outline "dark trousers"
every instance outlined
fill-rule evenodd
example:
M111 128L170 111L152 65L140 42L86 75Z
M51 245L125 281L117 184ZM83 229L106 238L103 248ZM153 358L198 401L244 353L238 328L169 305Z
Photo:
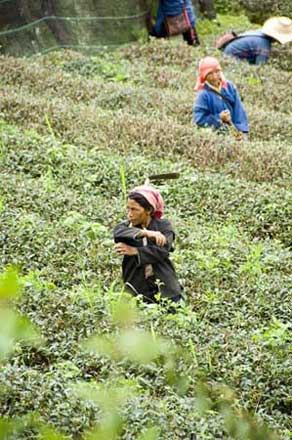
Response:
M143 302L150 304L156 303L157 305L159 302L155 297L159 292L157 285L153 283L153 284L150 289L146 292L140 293L143 299ZM126 283L124 287L125 291L133 295L133 296L137 296L139 294L136 290L130 283ZM180 294L177 295L173 297L167 299L174 303L179 303L180 301L184 301L185 298Z

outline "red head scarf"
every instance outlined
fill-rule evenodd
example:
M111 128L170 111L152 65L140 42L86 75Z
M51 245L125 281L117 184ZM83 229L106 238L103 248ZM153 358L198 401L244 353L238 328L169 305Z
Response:
M131 193L138 193L142 195L154 209L154 213L153 214L155 218L161 218L163 214L164 207L164 203L161 195L159 191L153 187L149 185L144 185L137 187L132 190Z
M206 80L207 75L212 72L218 69L221 71L221 84L223 87L227 87L227 83L226 82L219 62L216 58L209 56L201 60L199 64L199 74L197 80L196 87L195 85L195 90L198 91L202 89Z

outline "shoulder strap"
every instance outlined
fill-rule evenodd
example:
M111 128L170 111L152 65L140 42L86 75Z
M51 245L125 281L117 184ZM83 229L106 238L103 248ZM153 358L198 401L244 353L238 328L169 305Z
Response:
M227 103L233 108L234 106L232 102L225 96L223 95L219 92L218 92L214 89L210 87L207 89L205 89L212 92L218 95Z
M235 38L228 42L223 48L224 50L229 44L229 43L233 42L233 41L247 37L253 37L266 38L270 38L269 36L262 34L264 35L259 35L255 33L251 33L249 34L237 34Z

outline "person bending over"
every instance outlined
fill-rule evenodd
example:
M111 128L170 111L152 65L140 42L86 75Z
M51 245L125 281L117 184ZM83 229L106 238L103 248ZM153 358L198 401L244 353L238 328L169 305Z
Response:
M251 64L259 65L267 62L271 54L272 44L277 42L283 45L292 41L292 20L287 17L272 17L265 21L265 22L261 29L252 31L249 31L239 35L225 46L223 50L224 54L235 58L239 60L244 60Z

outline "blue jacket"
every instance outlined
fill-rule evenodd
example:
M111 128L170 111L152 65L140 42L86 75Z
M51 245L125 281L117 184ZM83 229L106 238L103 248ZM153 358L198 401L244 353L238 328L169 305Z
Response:
M221 112L228 109L230 111L232 122L238 130L245 133L249 132L249 127L247 115L236 89L232 82L227 81L227 89L223 88L221 90L222 96L226 97L228 101L226 101L221 97L206 84L205 84L203 89L199 92L193 107L193 122L202 127L212 127L216 129L220 128L223 124L219 116Z
M227 44L223 51L227 55L232 56L238 59L247 60L251 64L261 64L266 63L270 55L272 43L273 39L265 35L261 30L248 32L239 35L239 37Z
M190 22L193 27L195 26L195 16L191 1L192 0L160 0L159 3L154 29L155 33L159 36L165 36L164 17L167 16L174 16L178 15L182 13L184 7L186 8Z

